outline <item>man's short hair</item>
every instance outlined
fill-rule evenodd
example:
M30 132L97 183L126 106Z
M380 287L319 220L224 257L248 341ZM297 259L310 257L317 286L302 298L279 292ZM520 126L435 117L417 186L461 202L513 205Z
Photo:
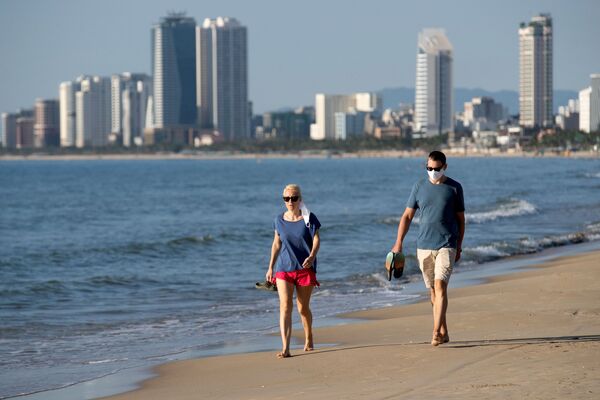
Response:
M440 161L444 166L446 163L446 157L444 153L440 151L433 151L429 154L428 158L434 161Z

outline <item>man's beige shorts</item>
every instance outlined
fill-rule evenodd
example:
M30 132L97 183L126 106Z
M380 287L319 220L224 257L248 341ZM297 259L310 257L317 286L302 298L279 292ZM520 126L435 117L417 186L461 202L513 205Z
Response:
M430 288L434 287L434 280L441 280L448 283L452 272L456 256L456 249L452 248L442 248L438 250L433 250L417 249L417 257L426 287Z

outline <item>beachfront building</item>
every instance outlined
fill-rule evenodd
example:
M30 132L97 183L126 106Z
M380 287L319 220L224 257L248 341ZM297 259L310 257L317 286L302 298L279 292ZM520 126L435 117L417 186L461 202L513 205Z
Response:
M500 103L496 103L491 97L475 97L469 102L464 102L464 108L463 121L464 125L469 127L474 130L495 130L499 122L506 119L508 114L507 109Z
M337 112L334 114L335 126L335 138L341 140L345 140L350 137L354 137L363 136L365 132L365 123L368 117L368 113L363 111L358 111L352 108L345 112Z
M197 84L196 93L198 120L199 125L204 129L217 130L224 140L246 139L251 137L250 123L251 113L248 97L248 77L247 28L234 18L220 17L214 19L206 18L201 26L196 27L196 80Z
M97 76L85 76L79 78L80 86L80 90L75 93L75 108L76 130L75 145L78 147L90 147L106 146L109 142L109 138L111 131L111 83L110 78Z
M144 129L151 126L146 126L149 111L150 101L152 94L152 78L146 74L125 72L125 73L111 76L111 125L112 141L127 147L134 145L143 145L143 139Z
M443 29L425 29L418 35L418 50L417 55L414 122L415 126L414 136L430 137L453 131L453 84L452 80L453 56L453 48Z
M519 33L520 63L519 101L520 125L526 127L547 127L552 126L553 120L553 46L552 19L549 14L541 14L532 18L530 22L520 24Z
M56 147L60 146L60 111L59 100L55 99L37 99L34 108L34 146L37 148L52 147Z
M567 105L558 107L558 113L555 117L555 123L556 127L562 130L567 131L579 131L579 120L580 116L579 111L579 99L570 99Z
M346 117L340 114L350 114L359 112L380 114L382 109L382 98L376 93L370 93L366 92L347 95L331 95L320 93L315 96L315 123L311 125L310 136L312 140L342 140L346 138L347 129L342 127L336 128L336 119L339 126Z
M35 122L33 110L28 110L16 119L16 148L19 149L26 148L30 148L34 147L34 122Z
M600 74L593 74L590 76L591 80L591 85L587 88L579 92L579 106L580 110L579 117L579 127L581 131L588 133L600 131Z
M17 149L31 147L33 146L33 133L34 111L30 109L23 110L19 110L15 113L2 113L2 147L9 149Z
M59 87L60 131L60 147L70 147L75 146L76 136L76 104L75 95L81 88L80 84L81 78L74 81L70 81L62 82Z
M196 121L195 31L196 23L192 17L185 17L185 13L171 13L152 27L151 36L153 95L153 128L160 128L183 125L194 126Z
M1 114L2 126L2 132L1 143L3 148L12 149L16 148L16 123L17 115L14 113L5 113L7 112Z
M264 113L261 117L261 129L259 137L260 138L298 139L297 140L309 139L310 135L310 126L314 118L314 110L310 107L303 107L292 111L270 112Z

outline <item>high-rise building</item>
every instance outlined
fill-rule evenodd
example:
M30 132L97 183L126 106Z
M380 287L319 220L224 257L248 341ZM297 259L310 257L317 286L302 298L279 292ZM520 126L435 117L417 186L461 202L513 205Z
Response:
M453 48L443 29L425 29L419 34L418 41L415 99L415 131L425 136L433 136L452 131L453 127L453 81L452 77L453 53Z
M225 140L245 139L251 137L250 124L251 112L249 107L248 96L247 28L233 18L219 17L215 19L206 19L201 26L196 27L197 102L200 127L218 130Z
M311 125L310 137L314 140L337 139L344 139L344 137L340 137L341 132L347 131L341 128L336 130L336 113L352 113L356 112L375 113L380 113L382 108L382 100L380 96L375 93L359 93L348 95L331 95L319 93L315 98L315 123ZM342 122L342 117L338 115L338 121Z
M2 113L2 136L1 140L3 148L12 149L16 148L16 123L17 115L13 113Z
M75 95L80 89L80 80L73 81L62 82L59 87L60 117L60 143L61 147L71 147L76 145L76 104Z
M35 120L34 127L34 146L38 148L49 147L56 147L60 146L60 113L59 100L53 99L47 100L41 99L37 99L34 108L34 116Z
M591 80L591 86L579 92L579 129L584 132L588 133L600 131L600 74L593 74L590 76Z
M34 147L34 121L33 112L31 109L26 116L21 116L16 119L16 148L30 148Z
M34 112L30 108L25 110L19 110L15 113L2 113L2 147L9 149L15 149L29 147L33 146L33 119Z
M144 129L152 126L146 126L148 109L150 104L149 101L152 94L152 80L147 74L134 74L126 72L120 75L113 75L111 78L111 102L112 128L111 130L116 142L128 147L133 144L142 145Z
M529 23L521 23L519 30L520 64L519 100L520 116L520 125L527 127L550 127L553 122L553 44L552 21L550 14L542 14L533 17Z
M160 128L182 125L196 125L196 56L195 35L196 21L190 17L186 17L184 13L171 13L166 17L162 18L160 22L153 26L151 36L154 120L153 127Z
M97 76L89 77L81 77L80 84L80 90L75 94L76 112L76 147L86 147L90 146L95 147L109 145L109 137L111 133L111 82L110 78Z

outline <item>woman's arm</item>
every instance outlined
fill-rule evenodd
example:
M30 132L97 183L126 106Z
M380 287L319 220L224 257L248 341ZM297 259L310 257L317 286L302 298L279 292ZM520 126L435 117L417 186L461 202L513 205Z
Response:
M318 252L320 247L320 240L319 231L317 230L313 238L313 244L310 255L304 260L303 264L303 268L311 268Z
M281 241L277 231L275 231L272 246L271 252L271 256L267 273L266 274L266 278L267 282L271 282L273 277L273 268L278 256L281 246Z

